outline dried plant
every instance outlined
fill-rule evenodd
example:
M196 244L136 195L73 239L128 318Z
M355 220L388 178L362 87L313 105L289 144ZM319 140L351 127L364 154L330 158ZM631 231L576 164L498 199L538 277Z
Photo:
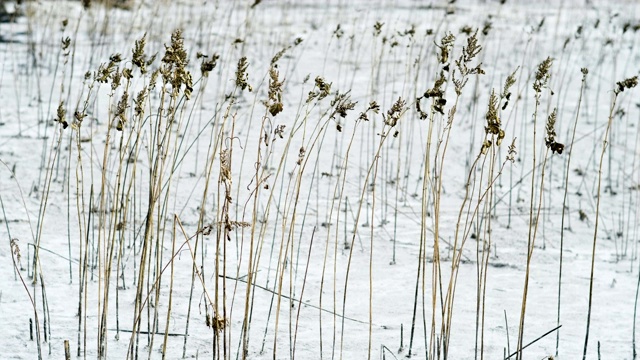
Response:
M367 114L370 111L378 115L380 108L376 101L371 101L367 109L359 115L359 120L362 120L369 121Z
M12 240L11 238L10 244L11 252L15 257L17 264L20 265L21 257L21 252L18 243L18 239L14 238Z
M453 45L455 41L455 36L449 32L442 38L440 44L436 44L436 46L440 51L438 55L439 62L442 64L447 64L449 61L449 57L451 50L452 52Z
M547 84L550 77L550 69L553 62L553 58L547 57L543 62L539 64L536 72L533 87L536 93L540 93Z
M217 66L217 61L219 60L220 56L216 53L215 53L211 56L206 55L199 52L196 54L197 59L202 59L201 65L200 67L201 73L203 77L208 77L209 73Z
M309 103L315 99L321 100L328 96L331 92L331 83L327 83L322 77L318 76L315 79L315 88L318 91L310 91L307 98L306 103Z
M551 151L558 154L562 154L564 148L564 144L559 143L555 141L556 134L555 129L555 125L557 118L557 107L552 112L548 117L546 124L546 132L545 143L548 149L553 150Z
M188 61L187 53L184 47L184 41L181 29L176 29L171 36L171 42L169 46L165 45L165 54L161 60L164 66L159 70L163 77L163 82L172 84L172 96L177 96L178 93L183 84L185 87L184 93L186 98L189 99L193 90L193 82L191 74L186 68Z
M95 75L95 80L100 83L107 83L111 79L113 82L115 77L119 77L121 74L113 74L117 72L117 66L122 60L121 56L118 52L110 57L110 61L106 64L101 64L98 70ZM117 82L120 79L115 79Z
M229 150L227 149L223 149L220 153L220 168L221 176L224 181L228 181L231 182L231 170L230 166L231 162Z
M438 77L435 81L433 88L427 90L423 95L424 98L434 98L433 101L432 109L440 114L444 115L444 107L447 101L444 97L444 91L442 87L446 83L446 79L444 71L441 71ZM418 108L421 118L426 118L426 114L422 110ZM416 103L419 103L420 98L418 98Z
M615 91L616 95L622 92L626 89L630 89L636 87L638 83L638 76L633 76L635 77L632 77L616 83L617 87Z
M126 122L126 118L125 114L128 106L128 93L129 92L125 91L122 96L116 107L114 115L116 123L116 128L118 131L122 131L124 126Z
M60 124L62 125L63 129L67 128L69 124L66 120L66 110L64 107L64 102L62 101L61 100L57 109L55 121Z
M134 49L132 51L133 56L132 57L132 63L139 68L142 74L146 74L147 70L146 68L147 66L144 48L146 44L146 32L140 39L135 41Z
M205 322L207 327L212 328L215 333L220 333L224 331L224 330L228 325L228 320L227 320L219 315L213 316L212 316L208 314L205 317Z
M387 112L386 118L383 113L384 123L391 127L395 127L397 124L401 116L404 112L406 103L402 98L398 98L398 99Z
M238 61L236 73L236 78L235 82L237 87L244 91L247 87L251 93L252 89L248 82L248 75L247 70L249 64L246 57L243 57Z
M513 85L515 84L516 80L515 76L516 74L519 69L519 66L514 72L509 75L505 81L503 89L500 96L501 100L505 100L502 106L502 110L505 110L509 103L512 94L510 90Z
M488 135L497 135L496 143L499 147L505 135L504 129L501 129L501 121L498 113L499 111L499 107L498 98L494 90L492 90L489 101L487 113L486 113L485 117L487 121L487 124L485 128L485 133Z
M139 117L143 116L144 110L144 103L147 96L147 88L145 87L139 92L134 100L134 114Z
M269 78L268 100L263 102L272 116L276 116L278 114L283 110L282 96L284 81L286 80L279 81L279 73L276 66L272 65L269 70Z
M353 102L350 98L348 93L343 93L337 92L334 98L330 104L334 109L330 117L331 118L335 118L336 114L343 118L347 117L347 112L354 109L357 102ZM341 129L340 125L338 125L339 132Z

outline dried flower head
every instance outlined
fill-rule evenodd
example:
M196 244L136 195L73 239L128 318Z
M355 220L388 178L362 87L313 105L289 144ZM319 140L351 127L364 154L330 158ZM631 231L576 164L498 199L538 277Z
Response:
M248 89L251 93L252 89L248 82L248 77L247 70L249 65L246 57L242 57L238 62L237 66L236 75L236 86L243 90Z
M636 87L638 83L638 76L634 76L634 77L626 79L623 81L615 83L617 84L617 88L615 91L616 95L622 92L626 89L630 89Z
M512 141L512 142L508 147L508 151L507 160L514 164L515 161L515 155L517 154L515 142L516 140L516 138L515 137Z
M238 228L246 228L251 226L251 223L247 222L239 221L219 221L218 225L222 226L223 224L227 230L232 231Z
M404 112L405 107L406 103L402 98L398 98L398 99L387 112L387 116L385 118L383 114L385 124L393 127L397 125L397 123Z
M68 56L69 54L68 50L71 44L71 39L68 37L62 39L62 43L61 46L63 53L64 56Z
M341 29L341 25L339 23L333 33L334 37L335 35L337 39L340 39L344 34L344 30Z
M224 318L218 315L214 316L212 316L208 314L206 314L205 319L206 326L211 328L213 329L215 333L220 333L224 330L227 325L228 327L228 321Z
M281 58L285 53L287 50L291 48L291 46L287 46L279 51L279 52L275 54L271 61L271 64L272 66L276 64Z
M272 65L269 71L269 81L268 100L263 102L272 116L276 116L278 114L283 110L282 96L284 81L286 80L279 81L279 73L277 70L276 66Z
M453 47L455 40L455 36L449 32L442 38L440 44L435 44L440 51L438 55L438 59L441 64L445 64L449 62L449 55Z
M380 108L376 101L371 101L368 107L365 111L361 113L358 119L361 120L369 121L367 114L370 111L378 115Z
M486 113L485 117L487 121L487 124L485 128L485 133L488 135L496 135L497 137L496 144L499 146L505 136L505 133L503 129L501 129L501 121L498 113L499 107L498 98L494 90L492 90L489 101L487 113Z
M146 44L146 31L140 40L135 41L134 49L132 51L133 54L132 63L139 68L142 74L144 74L147 72L146 68L146 64L144 48Z
M223 180L223 181L227 181L231 182L231 162L229 149L223 149L220 153L220 173Z
M536 72L533 87L536 93L540 93L543 87L547 85L550 74L550 69L553 62L553 58L547 57L543 62L539 64Z
M374 28L373 35L377 37L378 36L381 34L382 28L384 25L384 23L378 21L374 24Z
M559 143L555 141L556 134L555 129L555 125L557 118L557 108L555 108L549 116L548 116L545 129L546 129L545 143L548 149L549 149L553 152L561 155L564 149L564 144Z
M122 131L125 123L126 123L126 119L125 115L128 104L128 92L125 91L117 105L115 112L116 128L118 131Z
M61 100L57 109L55 121L61 124L64 130L68 127L68 123L66 120L66 110L64 107L64 102L62 101Z
M155 89L156 83L157 83L157 79L160 73L160 69L157 69L152 72L151 77L149 83L149 89Z
M423 97L428 98L433 98L432 110L441 114L444 115L444 111L443 108L446 104L446 100L444 97L444 91L442 87L446 82L445 72L442 69L438 77L435 81L433 88L427 90L423 95Z
M335 108L330 118L335 118L336 113L337 114L344 119L347 115L347 111L353 110L358 102L352 102L349 96L349 92L345 93L336 92L335 98L332 100L330 105ZM340 125L338 125L338 130L341 131Z
M172 96L177 96L182 85L185 85L185 89L184 93L186 98L189 99L193 90L193 81L190 72L185 69L188 64L187 52L184 47L184 42L181 28L172 32L170 45L165 45L165 54L161 60L164 65L160 70L164 83L170 83L172 86Z
M274 131L274 134L278 136L281 139L283 139L284 135L284 131L286 127L286 125L284 125L280 124L282 125L277 125Z
M511 74L509 75L505 81L503 89L500 96L502 102L503 99L504 101L503 105L501 110L505 110L508 105L510 98L512 94L510 90L513 85L514 85L516 81L516 77L515 76L519 68L518 66L515 71Z
M100 83L107 83L110 79L116 82L116 89L119 85L120 75L117 70L118 70L118 65L122 60L121 55L117 53L111 56L109 63L105 65L104 63L99 66L98 70L95 75L95 80ZM114 87L112 83L112 90Z
M198 54L198 58L202 58L202 62L200 67L201 73L203 77L207 77L209 73L210 72L215 68L220 57L217 53L215 53L210 57L206 55L199 53Z
M305 148L302 146L301 148L300 146L299 153L297 163L297 165L301 165L304 159L306 152Z
M179 67L181 66L183 67L187 65L188 61L187 57L187 53L184 47L184 41L182 31L181 29L176 29L171 36L171 41L170 45L165 45L165 54L162 59L162 62L169 64L173 64Z
M460 78L456 77L456 71L453 72L453 81L456 93L460 97L463 88L468 81L468 76L475 74L484 74L485 72L481 67L482 63L480 63L475 66L470 66L471 61L479 54L482 48L478 43L477 38L478 29L467 38L467 45L463 46L463 50L460 56L455 62L457 68L460 74Z
M15 239L11 239L10 244L12 256L13 254L17 260L18 265L20 263L21 255L20 249L18 245L18 239L14 238Z
M316 99L321 100L328 96L331 92L331 83L327 83L322 77L318 76L315 79L315 89L309 92L308 97L305 103L310 103L313 99L318 98Z
M135 100L134 101L135 106L134 109L135 115L138 117L142 117L142 116L144 112L144 104L147 94L147 88L145 87L138 93Z
M122 73L118 70L120 69L117 69L111 73L111 88L115 93L115 90L121 85Z
M488 150L491 146L492 145L492 141L487 139L485 139L481 147L481 153L484 155L486 155L488 151Z

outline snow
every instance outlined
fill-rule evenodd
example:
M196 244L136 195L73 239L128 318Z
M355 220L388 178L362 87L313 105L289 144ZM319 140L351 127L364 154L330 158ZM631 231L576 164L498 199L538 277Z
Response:
M118 227L110 215L121 203L117 198L120 135L135 134L133 97L150 81L134 68L127 113L130 121L122 132L111 129L107 163L102 162L108 125L123 93L122 87L111 95L111 84L95 84L81 129L63 128L53 120L61 100L72 123L74 111L81 110L94 72L116 52L124 58L119 68L130 67L134 42L146 33L146 55L159 54L150 70L157 68L174 31L181 27L193 77L193 97L178 104L179 121L170 132L160 228L154 235L149 285L144 286L138 357L161 358L169 302L171 267L174 275L166 359L182 358L187 319L190 316L185 357L240 358L252 227L233 227L228 239L218 238L220 275L215 281L217 222L224 221L225 183L220 181L220 150L232 147L229 219L254 223L254 262L248 359L389 358L408 356L416 295L415 333L411 345L412 358L424 359L431 346L435 213L431 179L424 182L424 156L429 142L429 120L419 120L414 100L432 87L442 66L438 64L435 46L448 31L457 36L451 59L458 59L468 36L460 30L479 28L478 43L483 47L474 64L482 63L483 75L470 75L459 101L445 153L438 139L446 133L446 116L436 116L431 140L430 171L444 153L442 198L439 209L439 244L444 295L436 291L435 338L441 336L441 300L445 296L452 266L454 235L472 161L479 155L491 88L499 94L505 81L516 70L516 81L508 107L500 113L506 137L496 153L496 167L506 163L493 187L491 234L476 234L489 217L477 218L461 253L450 336L449 359L502 358L507 351L515 352L527 265L535 104L533 82L538 63L554 57L548 88L543 91L536 126L535 213L542 186L540 212L530 271L523 345L558 327L558 284L565 173L568 173L559 328L522 351L525 358L575 359L582 355L587 323L592 251L595 231L598 167L616 82L639 74L640 52L637 50L639 7L634 1L134 1L131 9L108 9L96 3L88 11L78 1L38 1L19 6L25 16L0 24L0 195L4 214L0 218L0 238L7 239L0 254L0 357L8 359L37 358L37 341L29 339L29 321L36 321L30 296L34 299L41 331L43 358L63 358L65 340L69 340L73 359L98 357L98 329L108 286L106 358L126 359L135 315L137 280L152 167L152 121L157 121L159 88L151 93L144 125L140 128L140 152L123 183L132 189L123 235L122 257L116 251L109 285L105 285L106 245L98 239ZM615 109L603 166L587 358L633 359L636 289L639 280L638 244L640 187L638 88L620 92ZM277 116L268 115L262 102L268 99L270 61L276 53L287 47L277 66L284 81L283 112ZM218 341L227 341L226 352L214 347L214 331L204 323L208 297L218 298L228 323ZM556 139L567 147L561 155L549 153L542 184L545 120L557 108ZM484 318L476 316L483 242L491 239L485 285ZM478 201L478 192L486 188L489 163L483 162L472 173L471 210ZM345 118L328 118L336 90L357 103ZM383 116L399 98L406 100L405 110L395 129L383 128ZM332 86L326 100L305 102L318 75ZM253 91L236 91L236 69L239 58L246 56L248 81ZM201 79L198 53L221 56L210 77ZM18 239L25 288L13 265L11 239ZM80 292L85 238L90 244L86 291ZM36 240L41 239L38 277L34 285L32 264ZM380 114L368 113L369 121L356 121L372 100L380 104ZM446 115L456 99L452 81L446 85ZM104 219L100 236L100 190L105 169ZM203 210L205 224L213 224L213 232L203 236L197 220ZM515 137L515 162L505 162L507 147ZM427 216L422 220L422 186L428 186ZM568 172L566 169L574 122L578 124ZM148 336L155 309L158 313L157 336ZM203 280L196 276L188 315L194 260ZM581 67L589 69L581 102ZM427 255L421 259L420 238L424 228ZM157 301L152 279L162 270ZM71 40L68 56L61 50L61 39ZM209 172L210 146L218 146ZM422 110L430 112L430 99L421 99ZM264 124L270 133L266 147L261 129ZM78 226L91 217L88 234ZM282 139L272 131L286 124ZM380 35L373 34L376 22L383 23ZM418 278L418 265L426 266L426 273ZM256 216L253 216L254 195L258 191ZM227 95L234 93L236 102L230 107ZM185 226L174 231L174 218ZM80 158L75 135L82 139ZM195 258L190 253L200 237ZM257 183L256 168L264 170Z

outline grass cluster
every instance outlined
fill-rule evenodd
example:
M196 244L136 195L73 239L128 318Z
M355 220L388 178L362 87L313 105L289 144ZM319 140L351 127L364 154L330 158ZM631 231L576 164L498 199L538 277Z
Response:
M14 139L34 145L34 153L12 157L0 151L2 182L0 197L15 279L32 311L38 359L62 346L75 357L177 358L205 356L218 359L283 358L413 357L439 359L497 357L522 359L531 343L555 338L555 353L536 354L551 359L563 353L563 262L569 235L590 234L590 276L580 295L589 299L584 314L583 358L594 351L590 334L600 240L613 240L616 260L635 272L638 240L638 136L626 136L639 113L632 101L638 70L615 55L619 51L634 52L636 25L611 17L606 25L588 20L560 43L540 45L555 30L543 20L527 26L522 46L507 54L501 42L515 43L498 29L509 4L492 4L496 16L455 27L466 19L453 2L443 8L413 9L431 14L431 26L391 22L378 11L345 26L345 4L333 4L336 14L309 20L312 31L287 26L306 11L305 5L254 2L185 5L171 2L85 2L61 4L67 11L57 11L54 5L24 3L24 18L10 28L26 27L25 44L7 41L1 77L13 80L15 95ZM539 252L555 270L553 305L545 307L545 333L526 332L531 321L531 290ZM518 304L504 320L499 342L487 313L504 310L492 300L492 270L506 265L521 268L507 296ZM65 309L51 308L52 288L69 296ZM73 333L56 321L58 311L74 313ZM586 65L575 59L588 50L601 52L600 58ZM470 308L472 316L459 324L460 307ZM471 333L472 346L460 340L459 332ZM383 331L392 320L393 340ZM24 213L24 224L10 222ZM398 287L388 279L402 279ZM601 64L625 67L612 70Z

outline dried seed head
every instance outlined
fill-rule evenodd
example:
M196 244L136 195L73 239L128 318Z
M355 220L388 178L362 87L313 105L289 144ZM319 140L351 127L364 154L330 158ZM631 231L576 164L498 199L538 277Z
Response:
M147 72L144 48L146 44L146 31L141 39L135 41L134 49L132 51L133 54L132 63L139 68L142 74L144 74Z
M246 57L242 57L238 62L237 66L236 75L236 86L243 90L248 89L251 93L252 87L248 83L248 76L247 72L248 66L248 62Z
M165 45L165 54L162 59L164 66L161 70L164 83L170 83L172 86L172 96L177 96L182 85L185 85L185 97L189 100L193 89L193 81L190 72L185 69L188 64L187 52L184 48L184 41L181 29L176 29L171 36L171 43L169 46Z
M328 96L331 92L331 83L326 83L322 77L318 76L315 79L315 89L309 92L308 97L305 103L309 103L315 99L321 100Z
M616 95L622 92L626 89L630 89L636 87L638 83L638 76L634 76L634 77L623 80L625 81L617 82L617 88L615 91Z
M336 92L336 94L330 105L335 108L330 117L335 119L336 114L343 118L347 117L347 111L353 110L358 102L352 102L349 96L349 92L345 93ZM338 130L341 131L341 127L339 127Z
M12 254L16 257L18 263L20 263L21 255L20 249L18 245L18 239L14 238L15 239L11 239L10 244Z
M547 57L543 62L539 64L536 72L533 87L537 94L542 91L542 88L546 86L550 75L550 69L553 62L553 58Z
M188 62L187 57L187 53L184 47L184 41L181 29L176 29L171 36L171 42L169 46L165 45L165 54L162 59L162 62L169 64L173 64L179 67L183 67L187 65Z
M402 98L398 98L398 99L387 112L387 116L385 118L385 124L393 127L397 125L397 123L404 112L404 110L406 103Z
M283 139L284 135L284 131L286 127L286 125L277 125L274 131L274 134L278 136L281 139Z
M559 143L555 141L556 134L555 129L555 125L557 118L557 107L552 112L548 117L546 124L546 132L545 143L548 149L550 149L553 153L562 154L564 148L564 144Z
M63 51L65 56L68 56L69 54L70 53L66 51L69 49L71 43L71 39L68 37L62 39L62 51Z
M126 122L126 118L125 114L128 106L128 92L125 91L117 105L115 112L116 128L118 131L122 131Z
M507 160L514 164L515 161L515 156L517 153L515 143L516 139L515 137L512 141L512 142L508 147L508 151Z
M315 80L316 87L319 89L319 94L318 96L319 100L320 100L326 97L330 94L331 90L331 83L326 83L323 78L322 78L318 76Z
M297 161L297 165L301 165L306 153L306 151L304 147L301 147L299 151L298 159Z
M547 142L551 142L555 141L556 132L555 131L555 125L557 118L557 108L556 107L548 117L546 124L546 140Z
M216 66L220 56L216 53L209 58L208 56L204 55L200 56L203 58L200 69L201 69L202 76L207 77L208 75Z
M487 121L487 125L485 128L485 133L488 135L493 135L497 136L496 145L500 146L502 141L505 137L505 133L503 129L501 129L501 121L498 113L499 109L499 105L498 98L494 90L492 90L489 101L488 109L485 117Z
M269 71L270 80L269 81L268 100L263 102L272 116L276 116L278 114L283 110L282 95L284 80L284 78L281 82L278 78L279 77L279 73L276 68L276 66L272 65Z
M288 46L282 49L272 58L271 63L272 66L276 64L281 58L285 53L291 46Z
M231 164L230 153L228 149L223 149L220 153L220 168L222 180L231 182Z
M369 121L369 120L366 113L370 111L378 115L380 108L376 101L371 101L369 104L368 108L365 111L360 114L359 119L360 120L362 120Z
M455 36L449 32L442 38L440 44L436 44L436 47L441 51L438 55L438 59L441 64L446 64L449 60L449 55L453 47L455 40Z
M505 81L502 93L501 94L501 98L508 100L509 100L511 95L510 88L515 84L516 80L516 74L519 69L519 65L514 71L514 72L509 75Z
M121 81L122 75L117 69L111 73L111 87L112 91L114 91L121 85Z
M339 23L333 33L334 36L339 39L344 35L344 31L341 29L341 25Z
M374 36L378 36L381 34L382 28L384 24L384 23L377 21L374 25L374 29L373 34Z
M61 100L57 109L56 117L55 121L61 124L64 130L68 127L68 123L66 120L66 110L64 107L64 102L62 101Z
M138 93L135 100L134 101L135 106L134 111L136 116L141 118L144 112L144 103L146 98L147 92L147 88L145 87Z

